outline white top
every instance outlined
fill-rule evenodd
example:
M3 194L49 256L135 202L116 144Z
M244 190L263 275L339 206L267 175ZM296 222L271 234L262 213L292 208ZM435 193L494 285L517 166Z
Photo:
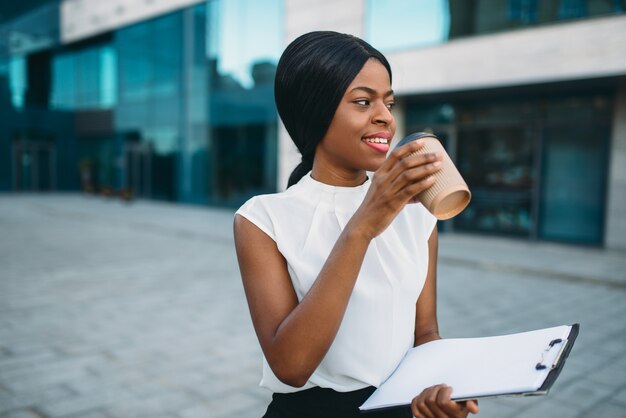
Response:
M424 284L428 268L428 240L437 220L420 204L410 204L405 207L387 229L370 243L338 333L325 357L302 389L285 385L277 379L264 358L261 385L275 392L286 393L318 386L343 392L361 389L368 386L378 386L392 373L414 341L415 305ZM301 300L313 284L341 232L362 201L370 185L369 180L359 187L335 187L315 181L309 174L284 192L253 197L236 212L257 226L276 242L278 249L285 258L297 298Z

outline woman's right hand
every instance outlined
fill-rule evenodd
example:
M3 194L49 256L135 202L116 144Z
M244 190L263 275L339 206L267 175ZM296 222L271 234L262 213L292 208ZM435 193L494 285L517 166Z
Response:
M352 226L362 232L370 239L374 238L385 230L406 204L417 202L417 195L431 186L435 182L433 174L441 168L441 155L435 153L415 154L424 144L422 140L416 140L395 149L374 174L370 188L361 205L351 220Z

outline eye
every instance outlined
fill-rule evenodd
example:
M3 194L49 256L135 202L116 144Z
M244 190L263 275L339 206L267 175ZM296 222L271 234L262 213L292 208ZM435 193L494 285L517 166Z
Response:
M370 101L366 99L358 99L360 100L355 100L353 103L357 104L361 106L368 106L370 103Z
M395 106L396 105L395 101L391 101L387 103L386 104L387 108L391 111Z

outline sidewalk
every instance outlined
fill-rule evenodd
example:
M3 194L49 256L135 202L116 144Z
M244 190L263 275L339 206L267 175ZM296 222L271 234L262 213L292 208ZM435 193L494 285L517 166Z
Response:
M0 418L131 418L260 417L271 395L257 385L261 373L260 352L248 314L232 244L232 211L143 201L128 204L112 199L59 194L55 195L0 195ZM626 417L626 253L562 245L455 234L440 235L438 304L441 334L445 337L485 336L578 322L582 332L561 376L548 396L537 398L505 398L480 401L481 417L515 418L528 417Z

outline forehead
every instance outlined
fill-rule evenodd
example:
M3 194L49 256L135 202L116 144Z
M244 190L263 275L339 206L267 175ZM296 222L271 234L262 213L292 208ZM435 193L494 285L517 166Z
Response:
M366 87L382 92L387 92L391 87L389 74L385 66L376 59L369 59L364 65L360 72L357 75L347 89L348 92L357 87Z

